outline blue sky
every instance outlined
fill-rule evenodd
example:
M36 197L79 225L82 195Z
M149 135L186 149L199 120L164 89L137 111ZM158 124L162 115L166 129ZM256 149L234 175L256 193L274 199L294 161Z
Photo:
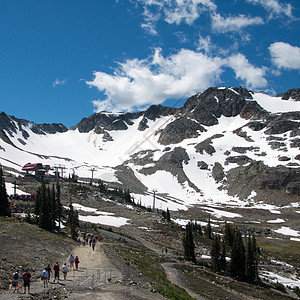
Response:
M250 89L275 94L300 85L300 0L294 0L147 0L0 0L0 88L1 110L10 115L40 123L62 122L68 127L77 124L83 117L87 117L94 112L105 110L112 111L132 111L144 109L153 104L182 104L188 96L212 86L243 86Z

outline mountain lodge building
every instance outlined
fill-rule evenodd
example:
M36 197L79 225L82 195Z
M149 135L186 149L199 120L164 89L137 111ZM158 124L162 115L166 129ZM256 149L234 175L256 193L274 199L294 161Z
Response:
M50 166L48 165L43 165L40 163L28 163L23 166L22 171L26 171L26 175L25 176L33 175L36 177L41 177L45 176L46 173L50 170Z

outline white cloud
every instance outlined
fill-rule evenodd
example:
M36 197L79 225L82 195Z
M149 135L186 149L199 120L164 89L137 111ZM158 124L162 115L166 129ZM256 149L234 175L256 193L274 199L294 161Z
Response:
M159 1L155 0L137 0L143 5L145 22L141 25L148 33L153 34L157 34L155 27L158 20L162 18L164 19L164 21L170 24L178 24L185 23L189 25L193 24L195 20L199 18L200 14L205 11L215 11L217 7L216 6L213 1L209 0L163 0Z
M248 16L242 15L231 17L223 18L220 14L216 13L212 15L212 29L216 32L224 33L227 32L234 31L238 31L246 27L254 25L260 25L265 23L261 17L256 17L252 18Z
M228 56L227 62L228 66L232 68L236 74L236 78L244 81L247 87L252 89L266 87L267 85L267 81L264 76L265 76L265 68L261 68L255 67L249 63L247 59L244 55L239 53L240 54L233 55L229 57Z
M169 3L164 8L165 17L165 21L171 24L175 23L176 24L186 23L189 25L193 24L194 22L199 16L202 12L207 10L211 11L216 9L216 5L212 1L208 0L188 0L184 1L180 0L173 1L164 1Z
M271 15L270 14L271 17L275 16L284 15L289 17L292 18L292 6L289 4L280 3L280 1L276 0L245 0L248 2L256 5L258 4L264 7Z
M148 33L152 35L156 35L158 34L155 27L156 27L156 23L158 20L160 16L159 12L158 14L155 14L153 13L146 7L145 6L143 16L144 14L145 23L142 23L141 25L144 30Z
M212 58L200 53L184 49L175 54L168 57L163 57L160 49L156 49L155 53L147 59L141 60L136 59L128 60L123 63L119 63L119 67L115 71L112 76L103 72L94 72L94 79L86 83L91 87L95 87L104 92L107 98L105 101L94 101L97 111L104 110L116 110L130 111L136 108L151 104L158 104L167 99L174 98L179 98L191 95L191 93L204 89L219 82L219 77L222 72L222 60L218 57Z
M183 44L184 43L188 42L189 40L188 36L182 31L178 31L173 34L177 37L177 38L179 42Z
M93 80L86 82L90 87L95 87L105 95L106 99L95 100L93 103L97 112L105 110L110 111L131 111L135 109L140 109L151 104L159 104L163 102L167 99L178 99L189 96L193 93L203 90L211 86L217 85L221 82L220 77L225 68L229 67L234 70L238 79L245 82L246 86L250 88L255 88L267 86L267 82L264 77L265 73L264 69L255 67L250 64L243 54L239 54L225 58L209 55L203 53L185 49L181 49L178 53L165 57L161 54L161 49L158 48L148 59L131 59L119 64L112 74L108 74L100 71L94 72L94 76Z
M59 80L58 78L53 82L52 86L55 87L58 85L62 85L66 84L66 80L65 79L61 80Z
M207 53L211 52L214 48L213 44L212 44L210 36L205 37L205 38L201 36L199 36L198 44L197 46L197 50L200 51L202 50L203 51L206 53Z
M271 44L269 48L270 53L272 62L279 68L292 69L296 70L300 70L300 48L283 42L277 42L272 44Z

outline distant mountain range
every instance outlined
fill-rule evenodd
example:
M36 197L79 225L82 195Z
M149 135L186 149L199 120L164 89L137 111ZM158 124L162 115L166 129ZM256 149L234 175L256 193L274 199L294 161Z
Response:
M94 114L68 129L62 124L37 124L0 113L0 163L19 172L25 163L42 163L52 166L60 164L66 167L66 176L74 173L82 177L91 177L91 169L94 168L94 177L109 182L120 183L132 192L138 200L150 205L152 200L152 189L158 190L157 206L174 210L181 209L194 205L226 203L232 205L248 206L254 201L262 201L269 204L284 205L298 201L300 194L300 89L292 89L275 97L262 93L254 93L243 88L221 88L214 87L190 97L182 107L176 108L153 105L143 112L118 114L103 112Z

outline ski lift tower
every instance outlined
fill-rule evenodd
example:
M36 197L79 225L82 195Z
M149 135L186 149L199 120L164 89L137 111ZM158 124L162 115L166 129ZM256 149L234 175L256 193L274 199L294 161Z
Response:
M90 171L92 172L91 185L93 184L93 176L94 172L96 169L95 168L91 168Z
M153 211L155 211L155 198L157 190L155 189L152 190L153 194Z
M54 165L55 173L55 174L57 178L57 182L59 182L59 169L61 173L61 182L63 185L63 178L64 170L66 169L64 165L57 164L59 165Z

